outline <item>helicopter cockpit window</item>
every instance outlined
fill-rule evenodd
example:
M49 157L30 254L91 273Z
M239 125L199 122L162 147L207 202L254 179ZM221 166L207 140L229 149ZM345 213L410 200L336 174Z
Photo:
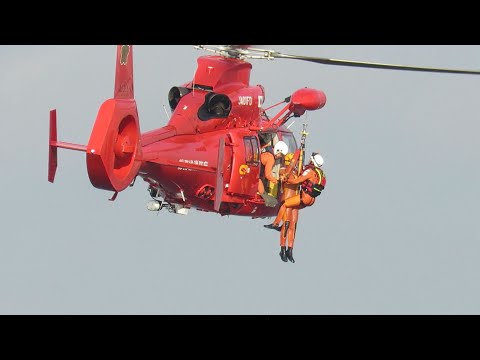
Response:
M206 95L204 104L199 108L198 112L198 116L200 120L205 121L215 118L226 118L230 113L232 106L232 104L228 96L222 94L218 94L211 92Z
M245 153L245 159L247 164L251 166L259 166L260 159L259 152L259 144L257 138L253 136L246 136L248 137L244 137Z
M168 99L170 107L172 111L176 108L181 98L190 92L192 90L182 87L172 87L169 92L168 95Z

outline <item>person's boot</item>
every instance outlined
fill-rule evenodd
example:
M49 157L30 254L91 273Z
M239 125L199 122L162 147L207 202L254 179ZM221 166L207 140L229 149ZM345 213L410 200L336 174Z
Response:
M273 229L279 231L281 231L281 226L277 225L276 226L273 222L272 224L264 225L265 228L269 229Z
M293 249L292 247L288 247L288 249L286 251L286 256L289 261L293 263L295 263L295 261L293 257Z
M286 246L281 246L281 249L279 254L282 260L282 261L287 262L288 262L288 260L286 254Z

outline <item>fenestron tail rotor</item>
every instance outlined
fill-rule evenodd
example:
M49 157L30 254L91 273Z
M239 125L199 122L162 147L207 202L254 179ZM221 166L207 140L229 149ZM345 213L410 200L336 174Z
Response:
M264 59L268 60L281 59L290 59L311 62L326 65L352 67L406 71L427 72L440 73L463 74L476 75L480 75L480 70L456 69L439 68L431 67L408 66L404 65L357 61L336 59L320 57L315 57L299 55L285 54L272 50L255 48L244 45L236 45L214 46L210 47L198 44L195 48L214 52L223 56L244 59Z

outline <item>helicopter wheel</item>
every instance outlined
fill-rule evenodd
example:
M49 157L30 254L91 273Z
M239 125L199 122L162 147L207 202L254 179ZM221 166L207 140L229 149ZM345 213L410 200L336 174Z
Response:
M134 99L128 100L121 100L111 99L104 102L100 108L90 138L87 149L87 158L86 156L88 174L92 185L101 189L119 192L125 189L132 182L139 170L141 162L135 160L141 157L140 133L136 102Z

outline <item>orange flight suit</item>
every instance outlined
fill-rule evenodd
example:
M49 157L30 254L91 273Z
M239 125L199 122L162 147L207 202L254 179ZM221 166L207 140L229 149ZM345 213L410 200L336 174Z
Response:
M297 194L292 197L286 198L280 208L276 218L273 223L274 226L278 226L284 215L287 209L291 208L294 209L302 209L306 207L311 206L315 203L315 198L305 192L302 189L299 194ZM310 180L315 183L319 181L318 174L314 169L314 165L311 163L304 167L304 171L301 175L297 177L293 174L287 179L286 184L290 184L295 185L302 184L305 180Z

